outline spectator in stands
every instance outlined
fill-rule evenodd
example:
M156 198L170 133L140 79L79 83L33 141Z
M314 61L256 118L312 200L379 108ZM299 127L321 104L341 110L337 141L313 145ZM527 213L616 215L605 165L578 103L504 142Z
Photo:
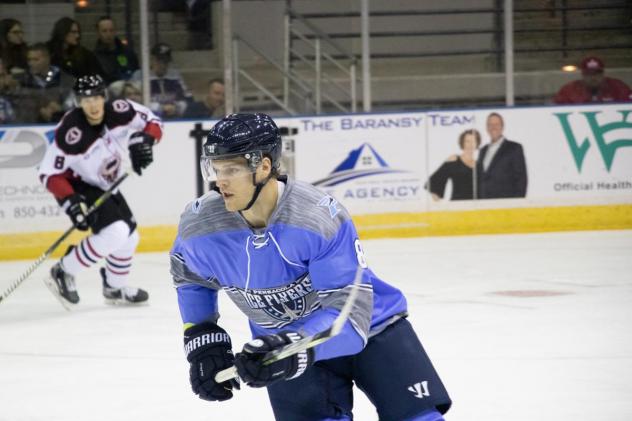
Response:
M604 75L605 66L601 58L594 57L587 57L581 62L580 67L582 74L582 79L571 82L563 86L554 97L555 104L578 104L612 102L628 102L632 101L632 91L629 86L620 80L608 77Z
M195 50L206 49L211 49L213 46L212 29L211 8L211 0L186 0L187 10L187 25L189 32L189 49Z
M50 40L46 43L51 55L51 63L76 78L84 75L97 74L103 76L103 70L97 58L94 53L80 45L81 33L79 23L68 17L63 17L55 23Z
M495 112L488 115L486 125L487 131L490 137L490 143L482 147L478 160L476 164L478 197L482 199L507 198L518 198L526 196L528 178L525 159L522 146L518 143L507 139L503 136L504 126L504 121L501 115Z
M203 101L197 101L190 104L187 110L186 116L190 118L223 118L225 113L224 101L225 97L224 93L225 89L223 80L218 78L210 80L207 85L207 92Z
M28 70L20 80L21 86L26 87L44 88L64 86L67 94L72 88L74 82L72 76L60 69L59 67L51 65L50 54L45 44L41 43L37 43L28 47L27 55L28 65Z
M15 77L8 73L4 65L2 60L0 58L0 95L4 96L9 98L17 94L19 83Z
M141 87L139 82L127 81L124 86L122 92L122 98L130 100L141 104L143 103L142 92Z
M10 74L14 75L18 77L26 71L27 67L26 51L27 49L24 39L24 33L20 21L8 18L0 21L0 57L4 64L5 71Z
M15 122L15 114L10 99L0 94L0 124L9 124Z
M11 100L11 95L14 89L15 83L15 79L5 71L5 69L2 61L0 58L0 124L7 124L15 121L15 115L13 106Z
M39 123L57 122L64 113L64 105L70 95L74 80L72 76L55 66L51 65L49 52L45 44L37 43L29 46L27 55L29 68L20 81L19 118L20 122Z
M184 117L188 104L192 98L184 82L180 73L176 70L169 67L172 60L171 53L171 49L166 43L158 43L150 50L150 103L149 108L155 113L166 119ZM140 81L142 78L141 70L137 70L131 80Z
M130 48L117 36L114 23L111 17L105 16L98 19L96 26L98 37L94 51L103 69L104 75L104 80L109 84L118 80L129 80L134 72L139 69L138 59L134 51Z
M459 155L452 155L432 174L426 187L430 192L433 200L438 201L444 197L447 182L451 179L452 189L451 200L470 200L475 198L474 178L476 163L474 153L480 147L481 141L481 135L476 129L469 129L461 133L458 140L458 144L462 151Z

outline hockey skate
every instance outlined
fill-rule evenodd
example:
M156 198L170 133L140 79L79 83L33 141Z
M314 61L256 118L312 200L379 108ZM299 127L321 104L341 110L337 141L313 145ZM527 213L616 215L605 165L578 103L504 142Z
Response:
M135 305L145 303L148 299L148 294L144 289L129 287L115 288L110 286L107 282L106 272L105 268L101 268L100 271L103 283L103 294L106 303L114 305L119 304L133 304Z
M60 261L51 268L50 278L43 279L45 283L51 292L52 292L65 308L69 310L72 306L77 304L80 300L77 291L74 278L75 277L65 272L61 266Z

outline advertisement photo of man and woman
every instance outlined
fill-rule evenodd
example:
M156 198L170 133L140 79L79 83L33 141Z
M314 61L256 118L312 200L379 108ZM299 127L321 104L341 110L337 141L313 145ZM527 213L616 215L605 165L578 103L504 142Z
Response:
M496 112L491 112L486 116L485 123L486 138L476 128L469 128L461 131L453 145L459 148L457 153L449 155L441 164L435 167L430 163L431 174L425 186L434 201L449 200L455 201L463 200L519 198L526 198L528 181L527 167L522 144L515 140L511 140L505 136L506 128L503 116Z

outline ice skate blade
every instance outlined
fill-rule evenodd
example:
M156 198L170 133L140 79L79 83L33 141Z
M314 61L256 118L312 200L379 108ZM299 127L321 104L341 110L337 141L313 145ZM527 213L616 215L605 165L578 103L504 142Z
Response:
M114 298L116 299L108 298L104 298L104 303L111 306L133 307L140 306L146 306L150 303L148 301L138 302L134 303L121 298Z
M67 311L71 311L79 303L72 303L63 298L59 293L56 283L52 278L48 277L43 279L44 284L46 285L49 290Z

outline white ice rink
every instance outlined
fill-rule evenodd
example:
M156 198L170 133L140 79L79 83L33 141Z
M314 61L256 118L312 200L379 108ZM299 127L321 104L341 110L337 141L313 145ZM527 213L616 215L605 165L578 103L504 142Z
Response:
M523 421L632 420L632 231L620 231L364 241L369 263L378 275L405 291L413 324L455 402L446 419L450 421ZM224 404L199 401L189 390L188 369L181 347L181 323L168 271L167 253L137 255L132 280L150 291L150 306L111 308L102 303L98 273L94 268L77 281L82 303L72 312L65 311L41 282L52 262L48 262L0 305L0 421L167 421L272 420L265 390L246 389ZM220 323L230 332L238 349L248 336L246 321L222 293ZM0 262L0 291L28 268L30 261ZM372 408L361 394L356 394L356 421L377 420Z

